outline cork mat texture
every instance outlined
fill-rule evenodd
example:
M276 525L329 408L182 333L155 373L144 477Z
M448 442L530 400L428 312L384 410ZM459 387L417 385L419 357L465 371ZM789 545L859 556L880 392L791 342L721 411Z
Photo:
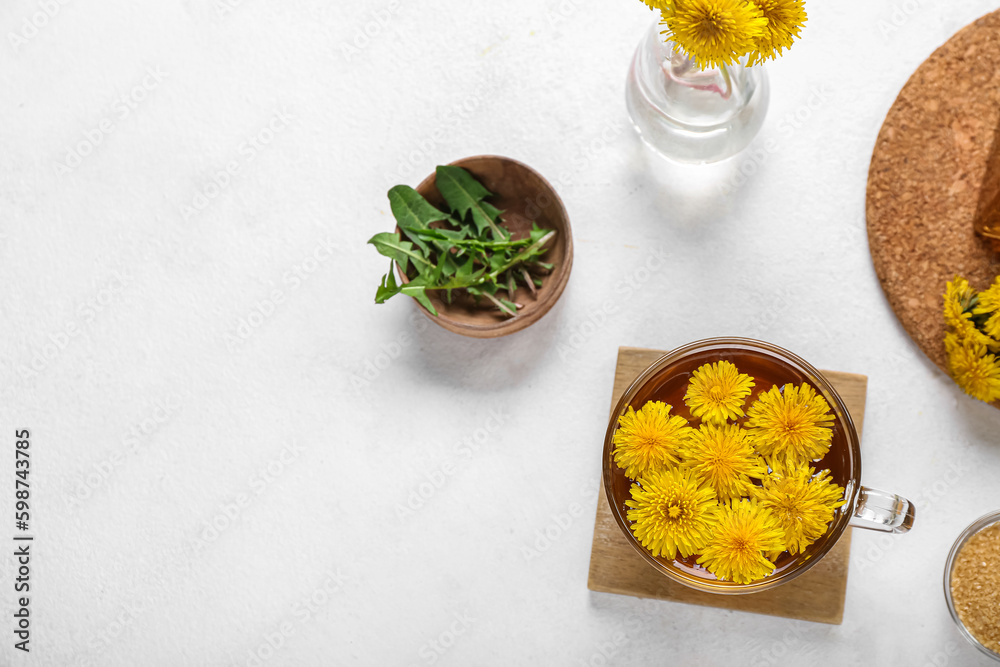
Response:
M774 589L752 594L731 596L711 594L693 590L675 582L651 567L629 544L614 518L602 485L598 502L588 581L588 588L595 591L666 600L839 625L842 621L849 564L851 529L847 529L839 541L825 557L804 574ZM619 353L612 395L611 412L636 377L665 352L655 350L621 347ZM867 386L867 376L823 371L844 401L860 434L863 426Z
M876 271L890 303L906 331L935 364L945 371L944 326L941 312L946 282L957 274L965 276L978 289L986 289L1000 272L1000 257L984 239L974 234L974 222L993 140L1000 118L1000 10L964 28L925 61L906 84L889 112L878 137L869 172L867 196L867 216L870 247Z

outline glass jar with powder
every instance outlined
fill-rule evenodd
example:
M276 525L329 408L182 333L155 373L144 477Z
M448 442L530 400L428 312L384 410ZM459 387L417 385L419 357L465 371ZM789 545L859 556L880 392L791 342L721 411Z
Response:
M945 569L945 595L950 613L964 636L982 652L1000 662L1000 512L993 512L977 520L963 532L950 551Z

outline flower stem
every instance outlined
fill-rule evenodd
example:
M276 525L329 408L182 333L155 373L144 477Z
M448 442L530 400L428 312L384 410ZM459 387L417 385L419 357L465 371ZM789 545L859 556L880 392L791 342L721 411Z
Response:
M726 85L725 91L720 91L721 96L725 99L729 99L732 95L733 87L731 76L729 72L729 68L727 65L723 64L720 68L721 73Z

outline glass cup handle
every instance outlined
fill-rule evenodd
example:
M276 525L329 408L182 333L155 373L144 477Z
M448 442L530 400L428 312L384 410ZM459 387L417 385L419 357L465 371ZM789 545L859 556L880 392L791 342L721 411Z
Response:
M901 496L862 486L860 489L854 515L850 522L851 526L891 533L905 533L911 529L915 518L915 507L911 502Z

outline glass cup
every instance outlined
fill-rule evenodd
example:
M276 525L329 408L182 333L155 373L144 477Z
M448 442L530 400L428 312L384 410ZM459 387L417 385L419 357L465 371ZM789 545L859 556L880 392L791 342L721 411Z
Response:
M947 606L952 618L965 638L982 652L1000 662L1000 655L983 645L965 626L958 613L952 596L951 581L953 570L959 553L971 537L988 527L1000 522L1000 511L985 515L974 522L963 531L949 552L944 571L944 587Z
M657 570L681 584L705 592L721 594L745 594L771 589L804 573L832 549L849 525L891 533L906 533L912 526L915 515L914 504L899 496L862 486L860 440L848 410L838 393L821 373L796 355L768 343L743 338L714 338L689 344L668 353L650 366L636 379L618 402L612 414L606 435L603 456L603 479L606 495L617 523L634 549ZM837 509L825 535L801 553L793 556L786 553L776 563L776 569L770 576L748 585L718 580L704 569L682 561L653 556L633 535L626 515L632 482L615 463L613 457L613 439L620 418L629 406L637 410L653 397L682 392L694 370L704 364L721 360L734 362L741 372L760 378L773 378L781 384L806 382L824 396L836 417L832 445L821 461L810 464L818 470L830 469L833 481L845 489L846 504ZM757 392L770 388L768 382L758 382L747 403L751 403ZM683 407L683 402L679 399L670 402L676 410Z

